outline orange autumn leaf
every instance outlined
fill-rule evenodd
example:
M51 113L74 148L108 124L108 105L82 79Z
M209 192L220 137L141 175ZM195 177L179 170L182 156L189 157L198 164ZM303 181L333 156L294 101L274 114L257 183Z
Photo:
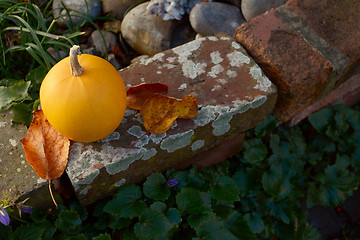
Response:
M178 118L196 118L198 111L198 106L195 97L191 95L186 96L180 100L178 99L159 94L154 94L146 100L141 109L141 113L143 117L145 129L149 132L153 134L160 134L166 132L172 125L174 121Z
M33 114L33 120L29 128L27 133L21 142L25 152L26 158L38 176L46 180L54 179L60 177L65 170L68 158L70 141L59 133L52 127L43 114L42 110L36 110Z
M148 83L146 84L142 84L132 87L127 90L127 106L130 108L137 110L141 110L142 107L146 100L155 93L166 93L169 87L165 84L159 83Z

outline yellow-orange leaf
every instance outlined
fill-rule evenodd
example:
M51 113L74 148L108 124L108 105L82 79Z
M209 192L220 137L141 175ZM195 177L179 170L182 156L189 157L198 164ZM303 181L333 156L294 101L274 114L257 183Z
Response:
M147 84L142 84L132 87L130 87L127 91L127 106L130 108L137 110L141 110L142 107L146 100L155 93L165 93L168 91L168 87L166 84L158 83L145 83Z
M33 112L33 120L29 128L27 133L23 139L22 144L25 152L26 158L38 176L46 180L54 179L60 177L65 170L68 158L70 141L59 133L52 127L43 114L42 110L38 110Z
M186 96L181 100L163 95L159 94L153 94L146 100L141 109L141 113L143 117L144 121L144 125L146 130L153 134L160 134L167 131L172 125L174 121L178 118L195 118L198 112L198 108L196 100L194 96L190 95Z

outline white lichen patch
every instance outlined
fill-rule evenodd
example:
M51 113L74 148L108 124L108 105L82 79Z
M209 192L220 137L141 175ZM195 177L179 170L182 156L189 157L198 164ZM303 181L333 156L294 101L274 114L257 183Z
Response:
M214 85L214 86L211 91L216 91L221 89L221 86L219 85Z
M216 81L221 84L224 85L228 83L228 80L224 79L217 79Z
M234 67L239 67L243 64L249 64L250 62L250 58L243 53L239 51L235 51L228 54L227 55L228 60L230 61L230 65Z
M135 125L133 126L126 131L129 133L129 134L138 138L142 137L146 132L141 130L143 129L139 126Z
M237 50L241 49L242 47L240 44L234 41L232 43L232 47Z
M166 54L162 53L157 53L159 54L155 54L153 57L144 59L145 58L140 59L140 64L145 65L147 65L157 60L161 61L163 57Z
M12 146L12 147L16 147L18 144L18 142L14 139L9 139L9 141Z
M21 172L21 168L17 168L17 171L18 173Z
M0 128L5 127L6 126L6 122L0 122Z
M141 148L145 146L149 143L149 139L150 140L148 135L143 135L145 136L140 137L140 139L136 140L136 142L134 146L134 147L139 148Z
M171 69L177 66L173 64L164 64L163 66L167 68L167 69Z
M219 51L213 51L215 52L211 52L210 55L212 63L217 64L221 63L223 60Z
M257 84L254 88L254 89L258 89L264 92L267 92L269 88L272 84L270 80L266 77L260 67L256 64L250 68L250 73L255 80L257 80Z
M115 187L119 187L125 184L126 183L126 179L122 179L120 180L115 183Z
M194 130L190 130L185 132L172 135L169 136L163 140L160 146L160 148L167 151L168 152L174 152L174 151L185 147L191 143L191 138L194 134Z
M229 78L235 78L237 76L237 72L232 70L227 70L227 72L226 73Z
M194 63L194 62L190 60L186 60L188 61L182 62L182 69L184 76L189 78L194 79L198 76L204 73L205 73L206 63Z
M189 59L189 58L192 54L192 52L200 48L202 44L202 42L206 39L200 39L193 41L178 47L172 49L173 52L178 55L178 61L182 66L182 71L184 76L189 78L194 79L199 75L205 72L205 69L207 65L206 63L196 63Z
M79 192L79 194L84 195L86 195L91 188L91 186L87 186Z
M175 119L170 129L175 129L177 126L177 121Z
M160 143L162 139L166 137L166 132L164 133L155 135L153 134L150 135L150 139L156 144L159 144Z
M216 41L220 40L216 37L214 36L211 36L207 37L208 40L212 41Z
M145 152L142 158L142 160L148 160L153 157L157 154L157 152L155 148L151 148L149 151Z
M158 74L162 74L162 72L160 71L155 72Z
M107 172L111 175L113 175L125 170L129 168L130 164L137 160L141 159L147 150L143 148L141 149L127 149L123 154L119 154L115 156L112 163L105 166Z
M75 190L78 190L80 186L84 185L88 185L92 183L96 177L100 174L100 170L98 169L95 170L86 176L82 179L78 179L78 180L74 186Z
M104 138L98 141L101 142L107 142L120 139L120 133L115 131L113 132Z
M217 77L217 75L223 71L224 71L224 68L219 64L216 65L212 67L210 72L208 72L208 76L215 78Z
M187 88L187 84L185 83L183 83L183 85L182 83L178 89L180 91L182 91L186 89Z
M220 40L227 41L231 40L230 39L229 37L220 37Z
M169 63L173 63L176 59L176 57L169 57L166 59Z
M267 97L265 95L263 96L259 96L255 97L253 101L237 100L232 103L234 107L220 113L214 121L213 120L212 127L214 128L213 133L215 136L219 136L224 134L228 131L230 130L230 122L234 115L239 114L245 112L249 109L252 108L256 108L260 106L266 101Z
M125 117L127 117L135 115L138 111L128 108L127 108L125 112L124 118Z
M194 151L203 147L205 142L204 140L199 140L195 141L191 146L191 149Z

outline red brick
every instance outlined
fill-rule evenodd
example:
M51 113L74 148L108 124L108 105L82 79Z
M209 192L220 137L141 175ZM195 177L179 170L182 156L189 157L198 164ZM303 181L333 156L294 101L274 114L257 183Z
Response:
M276 86L278 90L278 99L275 110L275 115L279 121L284 122L290 120L294 115L302 110L316 100L328 82L333 68L330 62L317 51L296 31L273 9L241 25L237 30L234 36L235 39L242 44L249 53L260 66L268 77Z
M241 133L258 125L273 111L277 97L276 88L263 73L261 69L239 44L230 37L209 37L199 39L173 49L159 53L148 59L143 59L119 71L127 87L133 86L143 83L159 82L169 85L168 95L173 97L180 98L190 94L196 98L199 106L198 116L194 119L178 119L171 129L160 135L145 134L134 146L130 144L146 133L143 124L142 117L139 111L127 109L123 122L110 137L94 143L73 143L70 148L68 165L66 170L80 201L84 204L91 203L112 193L122 184L137 183L153 172L162 172L169 168L185 168L197 163L199 168L206 167L224 160L224 157L232 155L239 151L241 146ZM207 155L208 150L212 155Z
M360 21L360 0L289 0L286 4L295 12L303 17L306 21L318 34L322 38L333 47L341 51L349 58L352 63L360 59L360 29L359 25Z

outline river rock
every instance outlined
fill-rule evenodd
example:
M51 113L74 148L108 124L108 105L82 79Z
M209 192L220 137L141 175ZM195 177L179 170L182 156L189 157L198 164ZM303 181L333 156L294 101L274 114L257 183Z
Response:
M240 9L233 5L217 2L202 2L204 3L197 4L191 11L189 16L191 25L197 33L203 36L215 35L219 33L225 33L232 37L235 32L235 29L245 21L242 17Z
M148 12L152 13L150 14L155 14L159 16L164 20L168 20L172 19L181 20L184 14L186 13L188 14L193 7L197 4L201 2L203 2L203 0L151 0L147 7Z
M287 0L242 0L241 5L242 15L243 13L244 18L248 21L253 18L267 11L272 8L275 8L287 2Z
M138 0L102 0L102 2L103 12L106 14L110 14L110 16L118 19L121 20L123 19L126 12L129 9L134 6L140 1Z
M172 35L175 25L175 20L171 20L165 21L158 16L150 13L146 9L149 2L146 2L139 5L134 8L127 14L123 20L121 27L123 37L128 44L136 51L142 54L149 55L151 56L155 54L166 50L170 48L171 39Z
M67 14L70 14L72 25L76 25L80 23L88 16L95 17L101 15L101 2L98 0L53 0L53 15L56 20L57 18L57 24L64 27L70 24L70 20ZM66 7L64 9L63 5Z
M101 30L101 33L100 32L99 30L95 30L94 33L93 31L89 40L92 46L94 46L95 49L99 56L105 56L106 52L106 47L108 51L112 50L112 49L116 44L117 40L117 36L113 33L109 31L107 31ZM104 40L101 35L101 34L102 33Z

